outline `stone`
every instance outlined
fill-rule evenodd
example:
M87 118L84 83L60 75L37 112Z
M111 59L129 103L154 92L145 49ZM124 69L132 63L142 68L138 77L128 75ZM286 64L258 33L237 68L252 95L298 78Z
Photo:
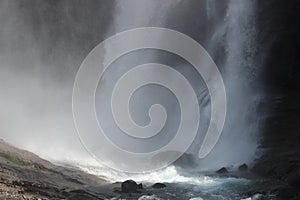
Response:
M224 167L220 168L220 169L216 171L216 173L221 174L228 173L228 172L227 168Z
M150 187L157 189L165 188L167 186L165 184L161 183L156 183Z
M137 189L142 189L142 184L137 184L135 181L131 180L125 180L127 181L122 182L121 187L122 192L127 193L133 192L137 192Z

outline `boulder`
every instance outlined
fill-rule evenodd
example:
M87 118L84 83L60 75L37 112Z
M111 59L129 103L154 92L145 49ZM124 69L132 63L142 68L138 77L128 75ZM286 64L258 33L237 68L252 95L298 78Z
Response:
M165 188L167 186L165 184L161 183L156 183L154 184L150 187L157 189Z
M133 192L137 192L138 189L142 189L143 188L142 184L137 184L135 181L131 180L127 180L123 182L122 181L121 188L122 192L126 193Z
M228 173L228 172L227 168L224 167L220 168L220 169L216 171L216 173L221 174Z

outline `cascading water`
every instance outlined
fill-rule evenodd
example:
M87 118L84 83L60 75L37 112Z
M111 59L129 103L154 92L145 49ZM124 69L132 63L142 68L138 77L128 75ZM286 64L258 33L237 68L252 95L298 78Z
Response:
M202 164L208 168L220 167L220 165L235 165L245 162L251 162L254 158L257 149L259 133L259 118L257 118L257 107L261 92L253 89L259 85L258 74L258 62L255 60L256 56L256 43L255 38L256 34L255 15L255 1L249 1L245 2L232 0L226 3L224 15L218 17L218 6L220 6L217 1L207 1L207 11L208 21L217 16L215 20L211 22L213 29L210 33L206 42L208 50L217 62L221 69L225 84L228 102L228 108L225 125L222 134L221 139L215 149Z
M97 102L104 102L109 90L115 85L117 79L114 75L120 76L128 66L133 66L149 62L157 62L170 63L176 69L187 76L194 87L199 99L202 119L197 137L187 152L194 155L198 164L196 170L210 170L225 166L238 165L244 163L250 163L254 157L258 143L259 119L253 119L257 116L256 107L260 92L254 89L258 84L257 76L258 70L257 63L255 59L256 50L255 35L255 1L241 2L232 0L222 2L210 0L200 2L166 1L162 6L157 2L131 1L123 2L117 1L115 5L115 14L109 29L118 32L132 28L155 25L174 29L190 35L206 48L219 67L225 84L227 99L227 112L225 124L220 140L211 153L204 159L198 159L197 154L203 140L203 135L208 128L211 107L207 88L201 79L194 75L195 71L188 69L192 68L175 57L162 52L146 51L127 55L128 58L121 58L112 69L108 69L104 77L105 85L98 87L98 97ZM142 104L149 104L148 99L155 98L159 101L166 101L176 103L169 99L167 92L159 90L159 94L142 95L138 96L140 100L131 107L134 119L141 123L147 124L147 118ZM191 31L181 27L193 20L197 21ZM117 133L119 128L114 128L112 119L106 127L110 132ZM109 104L100 106L98 113L109 113ZM175 122L167 124L169 132L175 131L169 127L176 126L179 120L175 118ZM169 117L180 115L174 106ZM191 19L191 15L199 13L202 19ZM106 114L102 120L108 120ZM134 9L138 7L138 12ZM124 69L118 71L120 67Z

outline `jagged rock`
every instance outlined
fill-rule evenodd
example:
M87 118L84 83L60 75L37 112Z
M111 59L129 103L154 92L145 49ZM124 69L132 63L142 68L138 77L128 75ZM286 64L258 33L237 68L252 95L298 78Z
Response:
M122 181L121 188L122 192L126 193L131 192L137 192L137 189L141 189L143 188L142 184L137 184L135 181L131 180L127 180L123 182Z
M167 186L165 184L161 183L156 183L150 187L157 189L165 188Z
M216 171L216 173L221 174L228 173L228 172L227 168L224 167L220 168L220 169Z
M247 164L243 163L245 164L240 165L238 168L239 171L247 171L248 169L248 168Z

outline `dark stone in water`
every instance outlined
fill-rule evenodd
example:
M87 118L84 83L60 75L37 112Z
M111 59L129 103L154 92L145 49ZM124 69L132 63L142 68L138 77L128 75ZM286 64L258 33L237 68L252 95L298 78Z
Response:
M247 164L243 163L245 164L240 165L238 168L239 171L247 171L248 169L248 168Z
M221 174L228 173L228 172L227 168L224 167L220 168L220 169L216 171L216 173Z
M135 181L131 180L127 180L123 182L122 181L121 188L122 192L126 193L133 192L137 192L137 189L141 189L143 188L142 184L137 184Z
M157 189L165 188L167 186L165 184L161 183L156 183L150 187Z

